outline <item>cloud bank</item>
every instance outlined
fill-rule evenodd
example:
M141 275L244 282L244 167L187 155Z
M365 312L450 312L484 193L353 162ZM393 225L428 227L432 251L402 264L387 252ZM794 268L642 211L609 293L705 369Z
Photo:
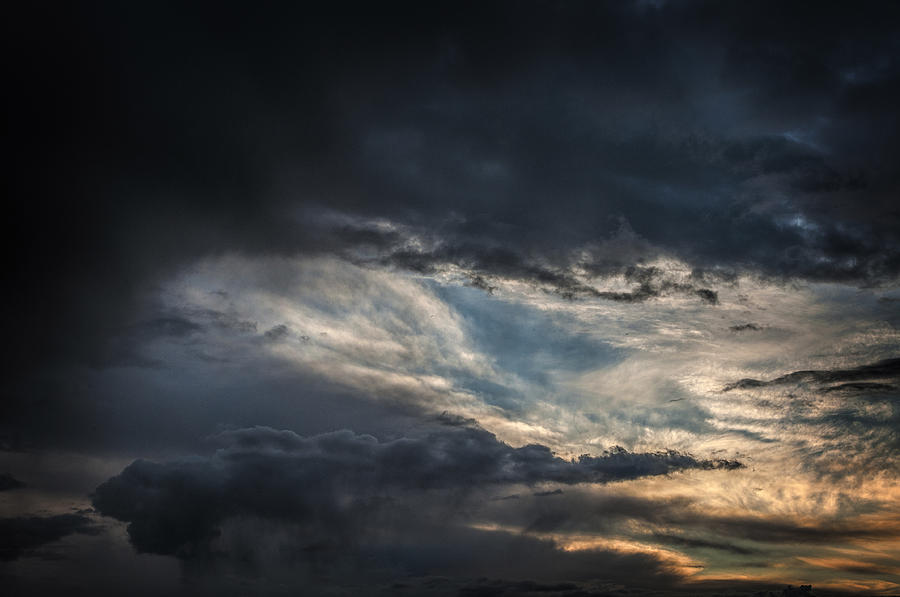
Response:
M96 489L92 503L99 512L129 523L128 533L138 550L156 553L186 553L217 535L219 525L228 518L248 516L308 523L341 529L377 501L389 499L398 492L437 490L465 491L492 485L608 483L687 470L739 469L743 464L732 460L700 460L679 452L631 453L619 447L597 456L586 455L568 461L554 455L549 448L537 444L514 448L498 440L491 432L452 419L450 424L419 438L403 438L382 442L371 436L359 435L347 430L305 438L290 432L261 427L224 432L215 438L226 445L209 459L162 463L138 460Z

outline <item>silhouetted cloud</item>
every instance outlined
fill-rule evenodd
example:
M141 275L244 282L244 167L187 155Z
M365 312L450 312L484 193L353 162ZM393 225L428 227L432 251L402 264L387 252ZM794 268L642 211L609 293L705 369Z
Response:
M9 490L20 488L25 486L25 484L8 473L0 473L0 491L4 491Z
M858 525L831 521L808 525L787 518L775 517L751 517L743 516L733 517L711 516L684 511L674 513L670 520L677 524L713 532L719 536L732 536L756 542L775 544L800 544L835 543L848 540L873 539L881 539L895 537L900 533L900 529L895 525L886 525L882 527L862 527Z
M522 528L529 533L541 534L608 537L624 533L632 524L653 531L646 535L636 535L634 540L655 542L688 548L704 548L741 556L764 554L773 549L793 545L840 544L846 542L869 540L891 540L900 535L900 525L889 519L877 525L865 525L853 520L835 517L808 522L781 515L748 515L730 516L711 510L704 510L702 500L685 496L674 498L599 494L576 487L550 499L523 499L501 503L492 501L484 516L496 523Z
M472 242L456 245L457 239L437 237L430 241L439 247L428 251L416 251L403 244L401 249L380 259L377 263L424 274L432 274L449 269L455 269L467 272L468 284L494 295L501 280L530 283L568 300L595 298L626 303L640 303L655 298L674 295L698 298L709 304L718 304L718 293L714 290L697 286L694 281L684 282L678 281L668 272L658 267L637 265L624 261L614 264L584 260L584 255L579 255L580 261L576 262L569 258L557 257L555 264L548 264L546 258L533 258L508 247L500 248L480 245ZM591 283L589 277L574 270L589 271L590 275L604 277L620 276L633 288L627 291L612 291L600 290ZM716 276L698 275L696 281L707 282Z
M9 42L29 58L11 74L12 96L19 112L36 115L9 132L24 149L12 171L22 200L14 215L22 257L9 274L19 293L12 327L22 341L20 366L37 354L90 359L111 330L129 322L148 285L201 255L231 250L257 254L340 253L349 248L384 250L398 243L398 231L339 222L325 231L311 218L289 216L327 203L340 213L434 228L455 248L480 238L479 262L487 264L495 247L551 261L573 248L610 237L623 217L657 254L674 254L700 267L726 266L777 275L853 283L883 283L900 273L894 166L898 74L893 60L896 6L876 2L850 15L840 8L758 5L727 11L705 3L608 6L577 3L554 11L539 3L499 4L463 10L446 6L401 10L405 17L391 21L372 7L346 11L322 6L311 12L289 7L248 21L242 10L222 4L213 23L204 10L178 11L162 4L143 14L111 4L97 11L75 8L44 23L53 30L79 32L63 52L31 53L27 29L10 33ZM596 260L631 265L648 256L621 246ZM97 48L114 48L122 62L96 62ZM62 73L82 84L60 90L51 73ZM179 23L165 44L155 34L169 23ZM66 329L62 334L27 334L26 330ZM626 31L654 43L634 44ZM56 280L54 293L45 292L46 279ZM493 35L505 30L502 49ZM25 10L24 23L39 18Z
M550 496L561 495L564 493L562 489L557 488L557 489L545 491L535 492L532 495L535 497L546 497Z
M710 549L727 552L739 555L749 555L759 553L759 551L730 543L710 540L706 539L661 533L657 533L651 536L655 540L667 544L692 548Z
M26 517L4 518L0 519L0 560L12 560L27 554L32 550L74 533L89 534L96 534L100 532L99 528L86 516L75 514L62 514L53 516L43 517L36 516Z
M726 392L736 389L747 389L804 383L825 384L846 382L855 384L844 386L845 389L865 389L866 386L860 386L855 383L873 379L895 379L900 378L900 358L891 358L867 365L863 365L849 369L817 370L798 371L777 377L768 381L746 378L725 386L722 391ZM826 391L835 391L837 387L832 387Z
M421 437L407 437L384 442L346 430L304 438L291 432L261 427L224 432L216 438L225 444L212 458L161 463L139 460L97 488L92 502L99 512L129 523L129 534L137 549L157 553L175 553L187 546L204 543L216 535L219 524L229 517L252 516L299 521L316 520L323 524L349 525L358 509L398 491L472 488L498 484L578 483L605 483L692 469L735 469L743 466L734 460L700 460L678 452L632 453L617 447L598 456L583 455L573 460L560 459L542 444L513 448L485 430L451 419L455 425L436 429Z

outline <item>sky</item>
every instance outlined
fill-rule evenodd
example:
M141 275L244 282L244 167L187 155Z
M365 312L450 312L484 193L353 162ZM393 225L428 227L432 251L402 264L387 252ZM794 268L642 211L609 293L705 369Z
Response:
M4 20L8 130L4 350L0 420L0 588L7 595L452 595L457 596L900 595L900 84L900 5L894 2L641 2L232 3L122 2L50 3L12 9Z

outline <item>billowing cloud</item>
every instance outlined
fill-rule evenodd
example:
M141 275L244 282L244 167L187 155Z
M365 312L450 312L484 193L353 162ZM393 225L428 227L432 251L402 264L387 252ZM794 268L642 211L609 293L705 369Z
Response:
M218 532L218 526L229 517L252 516L329 526L331 520L336 529L359 523L352 520L373 505L402 491L467 490L495 485L606 483L693 469L736 469L743 465L731 460L701 460L678 452L631 453L619 447L597 456L586 455L566 461L539 444L513 448L482 428L453 422L418 438L407 437L384 442L346 430L305 438L291 432L259 427L220 433L217 439L225 444L211 459L162 463L138 460L96 489L93 502L98 511L129 523L129 534L138 550L169 554L206 542Z

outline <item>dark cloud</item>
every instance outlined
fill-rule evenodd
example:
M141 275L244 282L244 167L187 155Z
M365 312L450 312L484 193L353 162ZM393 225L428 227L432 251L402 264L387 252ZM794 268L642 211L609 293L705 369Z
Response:
M744 547L730 543L699 538L668 534L658 533L652 535L652 539L662 543L690 548L709 549L721 551L739 555L750 555L759 553L759 550Z
M96 534L100 532L99 528L86 516L75 514L63 514L47 517L28 517L6 518L0 519L0 560L6 561L15 559L28 554L35 549L74 533L89 534Z
M494 523L524 526L529 533L595 534L603 536L618 535L636 523L654 532L638 539L687 547L704 548L741 556L768 553L778 546L828 544L834 545L859 540L889 540L900 535L900 528L895 524L865 525L839 516L821 519L809 524L784 516L745 515L725 516L720 513L705 511L701 501L687 497L667 498L605 494L580 490L576 487L551 499L523 499L505 502L490 502L480 515Z
M390 588L391 594L451 595L458 597L671 597L678 595L732 595L736 597L810 597L830 595L849 595L845 592L829 590L823 593L817 590L813 594L811 586L804 585L799 587L777 583L738 581L696 581L682 587L666 589L599 581L575 582L543 582L531 580L484 578L463 581L439 577L418 579L407 579L403 582L394 583Z
M721 391L728 392L740 390L762 393L770 392L786 400L783 406L787 418L792 424L805 426L808 432L795 438L794 445L807 453L802 466L818 476L835 480L858 480L887 472L894 474L897 470L897 456L900 452L900 412L897 408L900 384L900 359L892 358L844 369L809 370L792 372L770 380L744 379L726 385ZM838 398L838 401L824 401L825 397Z
M273 341L277 341L282 339L286 337L290 334L290 330L287 326L283 324L279 324L271 328L264 333L264 337L268 340Z
M489 294L493 294L497 287L490 285L481 275L475 274L470 276L469 282L472 287L477 288L486 292Z
M595 579L638 586L672 587L681 579L651 554L632 554L600 549L564 551L553 541L520 533L473 528L474 513L486 487L515 482L541 482L545 476L561 474L542 470L532 455L522 459L514 449L464 424L387 442L342 431L303 439L290 432L258 428L233 431L216 438L226 444L211 458L156 464L138 460L95 490L94 503L99 512L128 522L128 537L138 551L175 555L187 563L218 562L229 567L247 566L265 578L276 578L278 566L288 566L294 584L301 578L308 591L345 589L356 594L374 594L370 587L389 582L389 594L455 594L477 577L504 577L522 590L539 590L543 586L570 587ZM545 469L577 467L577 462L540 460ZM421 586L423 575L442 575L439 585Z
M489 282L499 279L508 279L530 283L569 300L595 298L626 303L639 303L662 296L679 295L698 298L708 304L718 304L718 293L708 288L699 287L694 282L677 282L671 274L658 267L627 264L594 263L590 261L576 264L561 258L557 265L547 265L545 257L531 258L506 248L490 248L474 244L454 245L452 239L434 239L434 243L442 246L430 251L417 251L404 247L378 260L378 263L425 274L432 274L452 266L468 272L469 285L493 294L499 287ZM633 286L629 291L601 291L572 270L577 266L596 275L607 277L615 275L623 276L626 282ZM702 275L695 276L700 283L711 277L721 282L716 276Z
M896 166L898 118L897 7L890 3L867 3L858 10L756 2L730 11L708 2L631 4L496 2L477 7L396 5L391 18L375 7L299 9L290 5L251 14L230 3L179 11L168 5L97 3L47 14L19 7L6 38L18 59L10 74L16 151L10 234L20 256L10 270L9 328L20 344L14 368L55 357L97 360L110 331L130 322L157 280L199 256L228 250L258 253L341 252L350 247L383 249L396 243L398 233L346 225L323 231L303 208L325 204L343 213L386 218L427 227L485 265L505 254L564 267L570 249L610 238L624 217L651 249L636 254L621 247L598 256L597 265L629 266L656 254L675 254L700 267L730 266L774 275L877 284L900 274ZM560 279L547 282L574 296L590 291ZM393 261L424 268L419 258L396 253ZM713 289L696 288L699 298L713 303ZM641 291L605 298L640 301Z
M281 364L202 346L207 336L242 338L259 350L316 340L303 322L254 322L227 311L169 312L161 307L160 289L205 257L234 254L259 259L325 256L424 276L453 271L460 283L502 298L504 281L522 282L571 301L606 301L632 311L665 297L681 297L714 310L725 290L746 279L893 288L900 277L900 117L900 4L885 2L817 6L773 1L733 4L705 1L424 3L284 5L255 10L232 3L97 2L52 7L20 4L6 14L9 170L3 334L9 348L0 385L0 448L101 453L173 454L198 448L193 438L230 425L276 424L303 431L305 438L261 429L224 433L225 448L211 458L155 464L139 460L98 490L97 502L132 526L132 541L143 550L184 555L230 540L239 545L239 518L286 519L310 532L309 546L331 544L328 529L386 528L381 518L409 493L443 493L446 501L475 483L526 496L489 505L547 509L524 522L538 529L605 523L600 515L579 520L553 509L583 483L603 483L686 469L728 469L738 465L673 452L633 453L619 449L566 461L539 444L514 449L466 423L411 437L398 431L421 411L378 403ZM808 386L846 401L836 412L810 413L796 399L783 408L829 443L819 457L864 474L896 466L898 359L855 368L791 373L771 380L739 380L727 390ZM605 366L622 355L586 340L563 342L510 316L499 335L488 306L468 331L496 350L485 361L524 365L507 371L530 384L555 377L543 355L564 348L572 369ZM806 528L752 519L706 520L672 504L648 514L643 503L608 504L633 515L775 542L849 540L845 526ZM596 420L698 432L714 428L706 409L677 395L660 414L640 404ZM473 532L446 552L417 525L400 560L413 563L417 546L435 556L499 579L503 561L486 549L465 554L486 535ZM508 536L489 546L523 568L608 570L589 556L560 556L551 544ZM453 386L513 415L515 400L484 380L463 380ZM570 591L549 579L536 586L471 587L489 592L605 592L582 584ZM533 499L518 484L567 486L551 499ZM892 297L881 297L882 320L896 326ZM350 427L395 440L320 431ZM754 331L755 323L725 322L735 334ZM814 440L796 436L798 450L815 451ZM629 572L653 561L625 559Z
M490 502L481 514L486 521L525 528L530 533L595 533L605 535L614 535L621 531L620 523L629 520L635 520L663 527L680 517L684 517L693 510L694 501L687 498L661 499L602 494L571 488L561 494L557 494L551 499L521 499L506 503Z
M736 389L748 389L778 386L809 384L825 385L830 384L842 384L823 389L827 391L834 391L838 389L849 390L856 390L873 388L869 385L860 385L867 380L880 379L900 379L900 358L891 358L867 365L846 369L797 371L766 381L746 378L725 386L722 391L726 392ZM876 389L882 389L883 384L877 384Z
M873 393L894 391L897 390L897 386L890 384L871 382L851 382L836 385L822 389L823 393L837 392L846 393Z
M398 491L457 490L497 484L578 483L605 483L692 469L734 469L743 465L731 460L700 460L678 452L632 453L617 447L598 456L585 455L570 461L557 457L547 447L535 444L513 449L485 430L460 423L417 437L407 437L385 442L346 430L305 438L290 432L261 427L224 432L216 438L226 445L210 459L157 463L139 460L97 488L92 502L99 512L129 523L129 534L137 549L157 553L172 553L209 542L225 519L241 516L254 516L344 527L363 511Z
M885 539L897 536L900 531L896 526L888 525L882 527L872 526L861 526L844 522L830 522L822 521L815 525L805 525L789 519L748 517L742 516L729 518L686 515L681 519L683 524L712 531L721 536L731 536L757 542L777 544L829 544L858 539Z
M0 473L0 491L4 491L9 490L20 488L25 486L25 483L17 479L13 475L6 473Z
M527 581L512 582L499 580L483 581L479 583L473 583L460 589L459 593L460 597L487 597L505 595L561 595L570 594L575 591L583 592L583 586L573 583L556 583L550 584Z
M729 327L730 330L735 332L752 331L759 331L763 328L757 324L753 323L746 323L744 324L740 324L734 325Z
M557 488L553 490L543 491L533 493L532 495L536 497L546 497L550 496L561 495L564 493L562 489Z

